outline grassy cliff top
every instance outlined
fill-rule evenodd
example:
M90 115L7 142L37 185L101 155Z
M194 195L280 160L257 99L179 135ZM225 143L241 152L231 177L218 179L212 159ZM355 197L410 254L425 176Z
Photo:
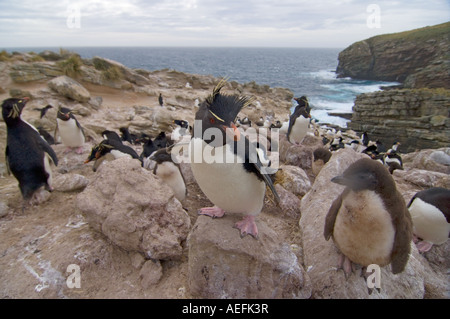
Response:
M387 34L380 35L369 38L367 41L386 41L395 40L412 41L423 42L427 41L431 39L436 39L446 37L448 37L450 33L450 22L440 24L402 32Z

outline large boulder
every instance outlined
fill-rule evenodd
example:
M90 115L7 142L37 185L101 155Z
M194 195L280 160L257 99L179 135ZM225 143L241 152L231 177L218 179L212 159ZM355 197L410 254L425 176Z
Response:
M342 174L347 167L357 160L366 156L350 149L342 149L335 152L328 163L322 168L311 189L301 200L301 218L299 222L303 237L303 243L304 263L313 284L312 298L423 298L425 293L424 288L425 269L423 264L419 261L420 255L412 243L410 258L404 271L396 275L392 274L390 266L381 268L381 291L372 290L370 295L366 279L360 275L361 266L346 279L343 271L337 269L340 257L340 253L332 239L326 241L323 234L325 218L332 203L343 191L344 187L330 182L333 177Z
M77 205L92 228L102 233L114 243L127 251L135 251L145 254L147 258L158 259L179 259L183 253L181 244L187 237L190 227L190 220L180 203L175 197L171 189L152 173L142 168L139 161L126 158L120 158L113 161L103 163L84 191L78 195Z
M25 83L35 81L43 80L59 76L63 74L62 70L53 63L49 62L36 62L34 63L20 63L14 64L11 68L10 76L13 81L17 83Z
M253 298L309 298L311 294L311 285L309 279L289 245L280 241L276 232L270 228L262 221L258 219L259 237L257 241L251 236L240 238L238 230L231 228L242 216L236 215L227 215L219 220L204 216L199 216L188 238L189 254L189 270L188 277L191 294L195 297L204 298L238 298L242 299Z
M55 91L61 95L68 98L75 100L79 102L84 103L89 101L91 97L89 91L83 87L80 83L67 76L63 75L55 78L48 82L48 86Z

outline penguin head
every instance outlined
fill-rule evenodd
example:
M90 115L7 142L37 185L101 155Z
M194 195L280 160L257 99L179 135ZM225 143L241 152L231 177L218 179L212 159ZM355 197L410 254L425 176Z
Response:
M387 191L393 187L396 188L392 178L387 178L388 172L381 163L367 158L359 160L352 164L344 171L343 175L332 178L331 181L338 184L346 186L356 192L365 190L378 191L378 192ZM379 182L383 180L383 183Z
M88 163L93 160L96 160L102 157L111 151L114 147L107 142L107 140L105 140L100 143L101 144L96 145L92 148L91 153L85 161L84 164Z
M174 120L174 123L179 126L186 129L189 127L189 122L184 120Z
M299 104L295 107L297 108L301 107L305 107L307 113L309 114L311 109L309 105L309 104L308 100L306 96L302 96L299 98L294 98L294 100Z
M2 106L2 115L5 122L5 123L10 124L20 121L20 116L24 107L29 100L29 99L30 98L26 97L21 99L15 98L10 98L3 101Z
M200 106L195 116L196 123L201 122L201 136L195 136L196 131L194 126L194 136L203 138L205 131L211 128L219 129L222 134L223 139L218 139L218 143L225 144L227 135L236 141L240 139L240 134L234 122L238 114L242 108L250 104L252 100L251 98L239 97L236 95L226 95L219 92L226 85L226 80L224 79L217 84L212 93ZM213 134L211 138L204 138L205 142L210 143L216 140L217 136Z
M64 121L68 121L71 118L73 118L72 112L73 111L68 108L64 107L59 107L58 110L57 114L57 118Z

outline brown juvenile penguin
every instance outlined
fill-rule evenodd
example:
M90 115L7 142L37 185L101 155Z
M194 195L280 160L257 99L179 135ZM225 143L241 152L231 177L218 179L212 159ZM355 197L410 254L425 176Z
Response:
M393 274L399 273L404 270L409 258L412 235L412 224L411 217L401 194L397 191L395 183L392 177L382 164L367 158L356 161L340 176L335 177L330 181L346 186L343 192L332 204L326 217L324 231L326 241L332 236L336 245L345 257L342 265L347 275L352 271L351 262L365 266L376 264L381 267L391 264Z

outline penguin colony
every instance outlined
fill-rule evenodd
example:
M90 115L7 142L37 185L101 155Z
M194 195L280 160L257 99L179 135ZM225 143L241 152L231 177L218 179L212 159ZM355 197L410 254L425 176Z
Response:
M140 161L143 167L150 170L173 189L175 197L182 202L186 197L186 186L178 164L173 161L172 151L180 142L188 145L191 168L198 185L214 206L201 208L197 214L218 218L223 217L226 213L244 215L234 226L242 237L250 235L258 239L257 215L263 210L266 186L277 204L280 200L273 183L273 176L265 170L272 165L266 157L268 150L245 134L245 130L253 125L260 128L277 128L291 144L300 145L305 137L314 129L314 135L322 137L324 146L315 150L313 154L313 172L316 176L331 157L333 152L346 147L350 147L369 156L352 164L339 176L334 177L331 182L345 186L344 191L333 202L324 221L324 236L326 240L332 239L342 256L340 265L348 276L352 271L352 263L367 266L374 263L383 266L391 264L392 273L400 273L405 269L410 253L410 242L414 239L420 252L428 251L432 246L444 243L450 235L450 191L446 189L430 189L417 193L407 206L397 190L391 174L396 169L404 169L399 149L400 143L395 143L387 151L380 141L371 142L366 131L359 139L331 128L325 129L317 125L310 115L311 107L306 96L294 99L298 103L288 121L275 120L270 116L262 117L253 123L246 117L241 119L237 116L241 110L254 102L252 98L221 93L227 81L222 79L204 101L198 101L194 127L184 120L174 120L175 127L169 138L163 131L155 139L145 134L131 134L126 126L119 129L121 135L109 130L102 132L103 141L93 147L85 163L93 162L93 172L97 171L103 160L126 156ZM29 99L10 99L2 101L2 115L7 127L7 143L5 154L8 171L17 179L24 202L23 210L42 186L49 191L53 191L51 165L58 165L58 158L50 145L61 142L67 147L66 153L74 149L77 154L82 154L85 137L83 128L69 108L61 107L57 110L57 127L53 137L41 128L37 130L23 119L21 113ZM204 154L222 154L223 158L233 158L231 162L209 161ZM43 117L51 105L37 109ZM142 154L137 154L132 145L142 145ZM209 129L215 129L220 135L204 134ZM161 93L159 99L160 106L164 106Z

